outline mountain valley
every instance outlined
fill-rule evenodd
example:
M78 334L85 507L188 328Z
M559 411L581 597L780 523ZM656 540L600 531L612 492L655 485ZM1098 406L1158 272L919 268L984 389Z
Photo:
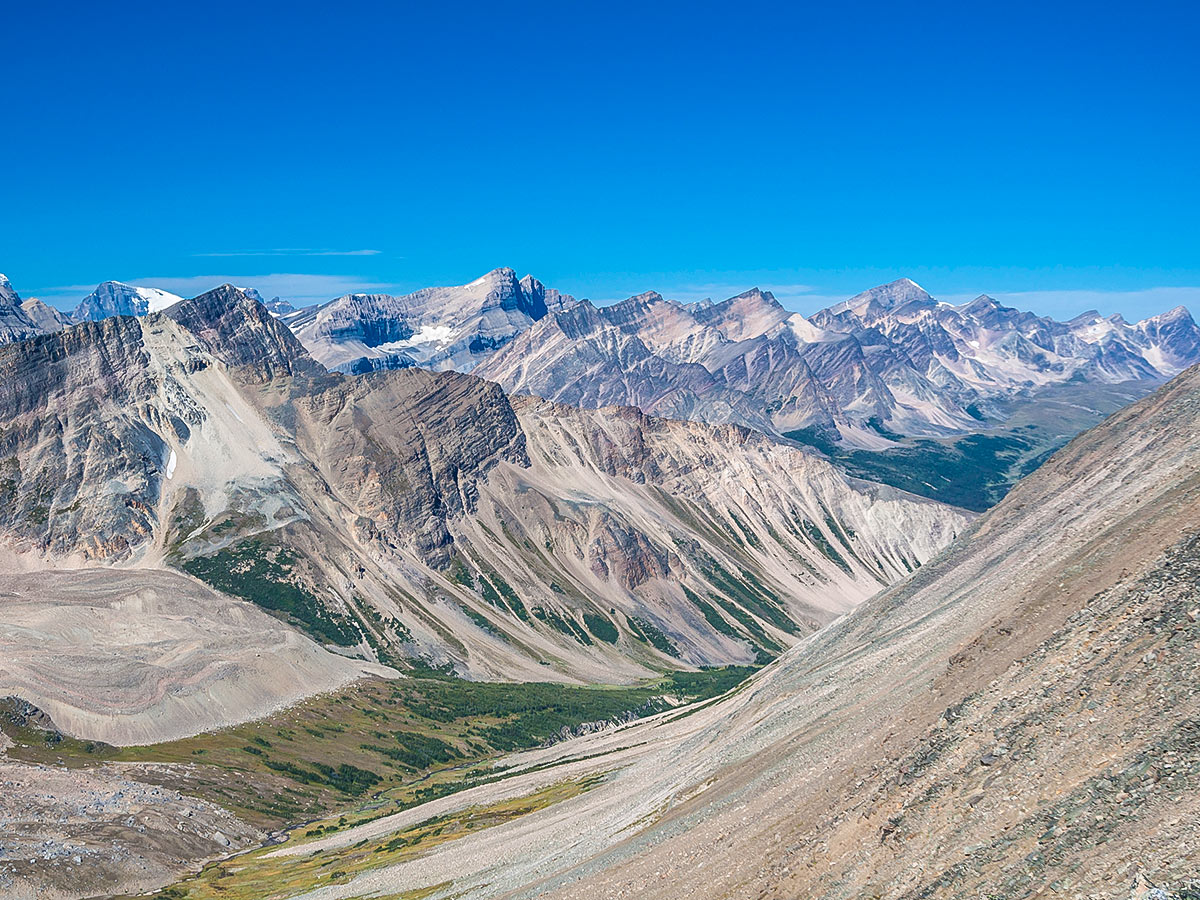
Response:
M76 898L156 891L161 900L244 897L639 896L1030 896L1037 887L1105 897L1140 871L1182 885L1200 838L1194 831L1195 553L1197 383L1195 326L1183 311L1128 325L1115 316L1057 323L980 300L952 308L901 281L803 319L756 290L720 303L676 304L652 293L599 309L501 269L469 285L395 297L358 295L299 312L228 284L189 300L106 282L70 317L4 287L0 305L0 772L12 791L0 804L0 896Z

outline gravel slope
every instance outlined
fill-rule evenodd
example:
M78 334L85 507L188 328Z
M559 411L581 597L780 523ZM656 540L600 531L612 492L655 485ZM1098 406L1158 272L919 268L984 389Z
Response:
M50 571L0 576L0 696L16 695L47 711L59 729L75 736L118 745L142 744L170 740L258 718L313 694L333 690L368 673L394 675L387 667L334 655L251 604L226 597L185 576L162 570L87 569Z

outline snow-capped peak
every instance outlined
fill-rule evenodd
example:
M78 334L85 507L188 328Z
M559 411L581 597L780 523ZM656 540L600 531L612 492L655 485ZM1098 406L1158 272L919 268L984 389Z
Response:
M74 319L79 320L89 319L95 320L117 315L142 316L168 308L184 299L174 294L157 288L130 285L122 282L110 281L101 284L81 302L74 312Z
M12 288L11 283L5 275L0 274L0 302L11 305L16 305L21 302L20 298L16 291Z

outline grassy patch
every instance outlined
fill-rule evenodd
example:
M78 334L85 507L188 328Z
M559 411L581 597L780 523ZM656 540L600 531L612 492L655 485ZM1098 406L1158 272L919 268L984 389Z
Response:
M379 837L365 839L350 846L335 847L303 855L269 856L273 848L242 855L234 861L212 864L197 875L152 896L157 900L257 900L269 897L289 897L330 884L344 884L363 872L408 861L440 845L516 819L583 793L600 782L601 775L556 783L529 795L485 805L472 806L449 814L432 817L399 831ZM413 899L431 894L432 888L392 896Z
M360 635L346 619L334 615L314 596L296 583L293 571L295 561L289 550L270 546L258 540L249 540L232 547L224 548L210 556L199 556L180 562L180 568L217 589L249 601L296 623L321 640L344 646L351 646L359 643Z
M588 631L600 640L610 644L615 644L620 636L618 630L609 619L601 615L585 612L583 618Z

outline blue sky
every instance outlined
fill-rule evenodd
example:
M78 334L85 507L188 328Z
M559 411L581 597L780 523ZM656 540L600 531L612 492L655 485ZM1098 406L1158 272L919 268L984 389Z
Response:
M905 274L946 300L984 293L1061 316L1093 307L1134 316L1184 302L1200 313L1197 10L1185 3L790 4L748 3L566 4L225 4L19 5L6 11L4 71L0 86L2 200L0 266L20 292L70 306L99 281L112 278L193 293L223 279L311 302L352 290L404 291L428 284L463 283L500 264L531 272L550 285L603 302L651 288L681 299L727 295L758 284L804 311Z

